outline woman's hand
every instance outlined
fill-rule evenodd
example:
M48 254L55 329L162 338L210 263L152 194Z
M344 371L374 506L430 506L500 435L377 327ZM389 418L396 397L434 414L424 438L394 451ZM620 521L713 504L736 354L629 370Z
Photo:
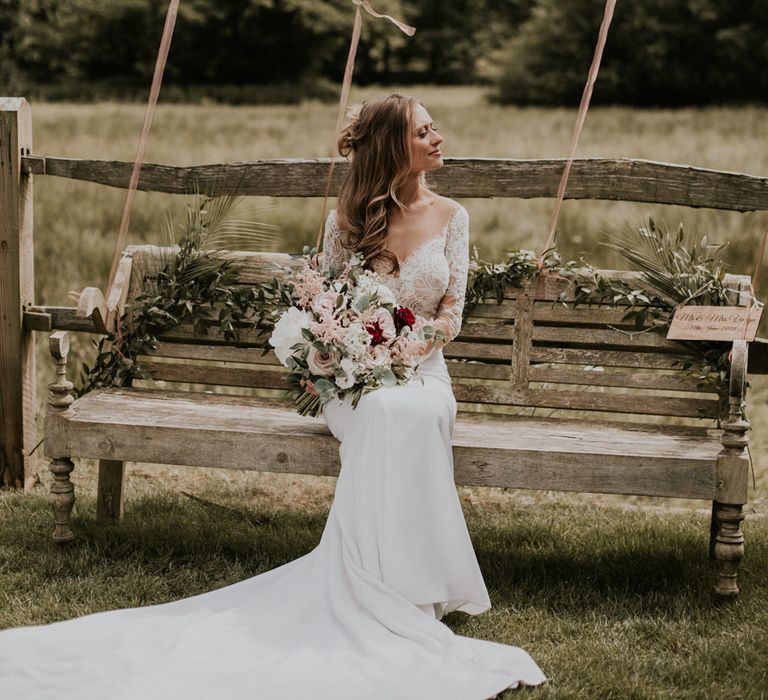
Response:
M437 331L440 331L443 335L443 340L433 338L427 341L427 349L425 353L425 356L429 354L435 348L442 348L448 342L444 339L448 337L448 322L440 318L435 318L428 323Z

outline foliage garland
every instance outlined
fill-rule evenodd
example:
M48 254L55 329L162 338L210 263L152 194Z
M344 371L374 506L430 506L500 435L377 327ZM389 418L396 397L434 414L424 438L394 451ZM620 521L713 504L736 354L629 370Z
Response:
M130 312L122 319L118 331L100 338L94 366L83 365L83 385L78 394L103 386L130 386L135 378L150 378L136 358L157 347L157 338L175 326L191 323L195 333L204 334L216 326L227 342L238 343L241 329L256 329L266 340L283 310L291 305L291 282L275 278L258 286L238 286L239 276L235 263L210 247L212 232L221 227L235 203L232 197L220 206L213 206L223 198L202 197L196 206L190 206L187 224L174 255L170 256L156 277L144 276L146 287L134 300ZM681 226L673 234L650 218L647 225L627 230L608 245L640 269L643 287L635 287L625 281L607 278L582 260L564 262L556 249L545 251L541 264L533 251L521 250L509 253L506 261L493 263L481 259L475 248L470 261L464 313L465 319L477 304L492 298L501 303L505 286L519 286L542 271L565 279L570 283L555 302L571 307L605 305L627 309L623 320L633 320L639 330L625 333L663 331L670 323L676 307L681 304L726 305L730 304L723 282L725 271L720 255L724 246L693 239ZM681 361L681 371L721 390L727 377L729 344L699 341L689 344L692 357ZM310 256L316 251L305 246L302 255Z

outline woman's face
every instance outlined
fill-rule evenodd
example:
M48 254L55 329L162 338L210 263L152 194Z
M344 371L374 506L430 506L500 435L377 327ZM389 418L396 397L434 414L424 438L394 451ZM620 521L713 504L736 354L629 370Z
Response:
M422 105L417 104L414 109L411 122L411 168L413 172L420 172L433 170L442 167L443 161L440 145L444 139L438 133L430 115Z

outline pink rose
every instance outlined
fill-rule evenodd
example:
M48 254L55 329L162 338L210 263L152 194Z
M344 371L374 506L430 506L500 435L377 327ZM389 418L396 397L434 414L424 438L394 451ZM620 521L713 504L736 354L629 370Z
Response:
M368 353L368 357L367 358L369 366L373 367L380 366L387 366L391 364L391 352L384 346L379 344L371 347Z
M311 347L307 357L307 364L310 372L315 375L322 376L328 376L333 374L337 360L336 354L332 352L324 353L320 351L315 347Z
M338 297L338 293L331 291L327 291L315 296L311 303L311 307L314 312L321 316L327 316L332 315L336 307L336 302Z

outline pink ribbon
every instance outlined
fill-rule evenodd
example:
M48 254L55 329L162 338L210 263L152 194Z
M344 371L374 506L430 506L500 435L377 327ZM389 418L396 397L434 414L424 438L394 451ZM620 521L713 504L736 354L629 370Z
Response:
M126 242L132 208L138 184L140 172L144 159L146 147L157 102L174 29L180 0L170 0L163 32L157 58L143 125L131 174L114 253L105 298L109 299L119 263Z
M553 245L560 212L564 198L567 184L572 165L589 106L594 86L599 70L603 52L606 42L616 3L616 0L607 0L592 63L588 74L571 140L569 154L558 188L555 205L551 215L547 240L542 250L542 255Z

